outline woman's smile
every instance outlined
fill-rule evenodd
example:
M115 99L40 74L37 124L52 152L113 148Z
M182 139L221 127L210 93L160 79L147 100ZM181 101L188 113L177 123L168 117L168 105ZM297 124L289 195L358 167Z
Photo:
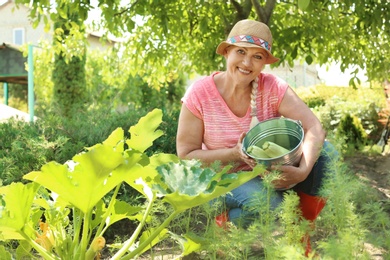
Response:
M238 67L238 70L242 73L246 74L250 74L251 72L252 71L248 70Z

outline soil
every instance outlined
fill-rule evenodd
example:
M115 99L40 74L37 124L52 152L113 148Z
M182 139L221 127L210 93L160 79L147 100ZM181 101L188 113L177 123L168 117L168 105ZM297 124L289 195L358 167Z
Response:
M383 197L383 200L388 200L390 197L390 153L386 153L388 154L371 156L363 155L357 155L345 158L345 162L348 164L350 169L360 178L370 183L372 187L378 190Z
M371 185L375 189L376 189L382 198L378 199L389 202L390 196L390 152L385 153L387 154L372 156L362 155L358 155L345 158L345 162L349 165L349 167L357 176ZM378 260L386 259L384 257L385 252L369 243L365 243L365 248L370 255L371 255L371 259Z

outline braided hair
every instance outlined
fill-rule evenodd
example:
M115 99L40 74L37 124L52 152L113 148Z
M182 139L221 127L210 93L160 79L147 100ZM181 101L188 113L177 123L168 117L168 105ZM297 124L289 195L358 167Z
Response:
M256 97L257 99L258 89L258 85L259 79L257 76L252 82L251 100L250 102L251 112L250 114L252 118L250 125L250 128L254 127L257 123L259 123L257 116Z

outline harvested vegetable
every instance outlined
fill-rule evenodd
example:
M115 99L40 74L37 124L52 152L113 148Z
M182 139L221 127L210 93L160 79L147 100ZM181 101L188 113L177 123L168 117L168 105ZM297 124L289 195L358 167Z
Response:
M253 145L248 147L247 152L251 155L256 158L270 158L265 151L261 148L255 145Z
M256 158L274 158L279 157L288 153L289 153L289 150L283 147L272 142L267 141L261 147L255 146L257 145L252 145L248 147L247 152L251 155Z

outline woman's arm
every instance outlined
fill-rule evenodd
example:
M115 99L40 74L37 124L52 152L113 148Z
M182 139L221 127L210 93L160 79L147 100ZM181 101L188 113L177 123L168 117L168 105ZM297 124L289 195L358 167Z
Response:
M297 183L306 179L318 158L325 139L326 134L319 120L310 109L296 94L291 88L288 88L279 107L279 113L285 117L301 121L305 134L302 146L303 155L298 168L294 167L283 166L279 169L284 172L295 173L293 174L284 174L283 176L286 181L291 182L287 184Z

